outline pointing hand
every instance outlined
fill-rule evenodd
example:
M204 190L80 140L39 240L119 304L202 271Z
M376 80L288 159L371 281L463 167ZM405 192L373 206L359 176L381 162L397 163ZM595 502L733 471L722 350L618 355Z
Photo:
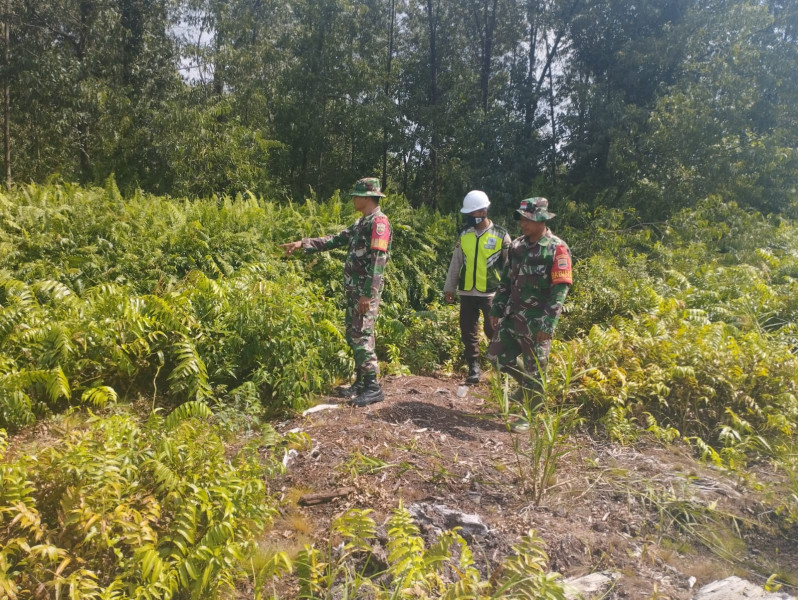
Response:
M290 256L291 255L302 246L302 241L296 241L279 245L283 248L286 256Z

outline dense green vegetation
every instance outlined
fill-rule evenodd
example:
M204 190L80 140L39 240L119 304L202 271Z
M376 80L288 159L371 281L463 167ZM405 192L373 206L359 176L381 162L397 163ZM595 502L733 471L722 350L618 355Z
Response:
M252 547L253 535L262 530L276 512L274 502L265 495L264 479L283 466L271 457L273 449L283 441L267 428L230 462L219 434L197 419L208 416L207 408L188 405L164 419L154 414L142 425L126 414L91 419L86 427L69 431L64 438L42 452L0 464L0 523L3 527L3 547L0 551L0 590L6 598L31 597L31 593L78 598L165 598L181 591L193 598L210 597L221 587L231 588L241 573L243 557ZM258 449L268 448L268 460L252 460ZM5 454L6 442L5 436L0 437L0 458Z
M450 531L428 548L401 506L390 523L388 577L377 583L362 570L375 525L365 510L346 513L333 526L344 552L308 547L298 555L261 551L254 542L276 513L269 482L281 468L280 453L304 439L275 435L267 420L303 407L352 372L352 362L342 334L341 251L284 259L278 243L337 231L356 217L344 191L360 176L379 175L390 194L382 204L394 227L394 246L378 328L378 353L384 373L452 373L461 368L457 308L441 305L439 295L458 225L453 216L466 190L482 187L493 200L491 216L514 231L510 211L522 197L546 194L558 216L553 229L572 246L576 278L555 341L544 392L551 413L535 414L533 431L562 419L625 445L647 432L664 441L685 440L701 457L742 474L748 463L769 461L793 483L776 508L784 524L798 524L798 325L798 76L798 3L779 0L547 0L362 0L7 0L1 10L5 189L0 195L0 593L11 598L206 598L229 594L244 577L263 598L263 584L288 573L308 598L367 590L376 597L408 597L416 592L438 597L563 597L534 534L524 537L499 578L482 579L462 538ZM534 438L524 487L539 501L554 466L554 443ZM490 384L498 403L502 385L496 376Z
M28 187L2 201L4 228L0 237L7 268L0 272L2 340L0 426L16 428L77 398L98 407L117 395L162 394L170 401L200 400L263 406L272 413L301 404L310 393L318 393L351 372L351 360L344 350L340 293L342 260L325 255L303 265L282 259L277 242L334 230L353 215L350 203L341 203L337 196L323 205L283 206L253 198L213 199L190 203L138 195L125 202L110 179L105 189L86 190L69 186ZM409 364L432 371L456 345L452 338L442 345L437 335L425 340L411 334L424 328L423 319L411 311L432 296L445 266L440 260L453 235L452 224L428 211L412 211L398 198L386 203L395 220L395 259L386 296L385 344L397 363L405 345L415 347L418 354ZM326 293L334 302L322 302Z
M103 190L56 185L27 187L3 198L1 246L7 259L1 280L0 332L2 336L0 425L13 430L53 411L81 403L96 406L142 395L156 404L199 400L222 406L237 405L274 414L299 405L351 373L351 364L341 332L340 256L331 253L285 260L276 245L281 241L337 230L354 217L351 206L336 196L323 204L280 205L250 196L181 202L139 194L125 201L110 179ZM574 222L587 218L588 228L560 232L573 244L579 275L569 300L550 377L552 390L571 372L570 389L556 391L594 417L611 419L610 433L625 439L623 424L630 420L674 435L695 436L710 446L737 448L743 440L790 440L798 412L795 393L798 229L787 219L764 217L714 198L655 227L638 226L631 213L564 214ZM456 368L459 348L454 309L437 305L437 290L443 278L455 229L453 221L428 210L412 211L402 199L393 196L384 203L397 231L377 349L387 371L431 372Z
M64 433L38 452L13 455L2 462L0 504L4 590L27 589L34 576L88 597L151 596L175 593L203 597L243 576L255 534L270 521L270 503L263 503L262 477L280 466L250 449L285 445L262 420L299 406L352 372L341 329L341 256L331 253L284 259L276 245L283 241L337 230L355 217L350 204L335 195L328 201L283 205L249 195L186 202L139 193L126 200L110 178L103 189L57 184L24 187L0 197L0 246L6 259L0 278L0 425L11 433L48 415L77 407L103 412L82 426L63 426ZM642 225L633 213L563 205L563 226L556 230L573 244L577 276L554 348L545 391L551 405L576 406L582 418L621 443L630 443L645 429L664 440L686 439L707 459L734 469L767 457L794 473L795 425L798 420L796 337L798 226L784 217L769 217L711 198L656 225ZM456 309L436 303L456 230L454 221L430 210L411 210L404 199L392 195L384 202L395 228L394 260L390 263L378 352L386 372L436 372L460 368ZM259 557L258 581L293 568L291 556ZM232 462L222 458L224 435L249 430L250 440ZM350 571L343 562L333 570L307 574L307 586L318 586ZM781 506L790 521L798 521L798 496L784 498ZM143 422L118 408L130 402L152 415ZM431 583L436 561L416 565ZM537 561L536 581L546 586L544 562ZM296 558L300 574L306 561L322 559L312 554ZM182 508L199 504L207 507L186 517ZM200 426L195 419L211 417L214 427ZM490 597L491 591L474 578L470 582ZM164 420L157 411L174 411Z

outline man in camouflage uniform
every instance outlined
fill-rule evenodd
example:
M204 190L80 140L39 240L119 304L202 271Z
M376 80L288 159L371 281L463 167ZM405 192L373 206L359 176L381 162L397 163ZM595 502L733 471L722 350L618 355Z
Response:
M512 242L509 253L491 309L491 318L498 330L488 350L488 357L500 371L508 373L519 382L518 399L540 387L541 375L546 369L553 334L572 281L572 267L570 250L564 241L553 235L546 223L554 214L548 211L548 201L543 197L522 200L514 216L519 220L523 235ZM518 355L523 355L524 371L517 369L516 364Z
M344 268L344 285L346 300L346 338L353 352L356 368L356 382L342 393L355 406L365 406L384 400L384 394L377 380L379 367L375 351L374 329L384 284L383 275L389 255L392 235L390 224L385 214L380 210L379 199L383 197L378 178L359 179L351 193L355 210L364 215L351 226L337 234L319 238L308 238L282 245L288 255L301 248L310 253L346 246L348 250Z

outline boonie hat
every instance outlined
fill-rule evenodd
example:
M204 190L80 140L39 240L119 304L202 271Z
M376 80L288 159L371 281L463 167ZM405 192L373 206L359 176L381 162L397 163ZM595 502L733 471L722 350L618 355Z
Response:
M515 212L515 217L517 221L523 218L530 220L539 222L549 220L557 215L548 211L548 199L541 197L534 197L522 200L519 207Z
M379 197L386 197L381 191L380 182L378 178L363 178L357 181L349 195L352 196Z

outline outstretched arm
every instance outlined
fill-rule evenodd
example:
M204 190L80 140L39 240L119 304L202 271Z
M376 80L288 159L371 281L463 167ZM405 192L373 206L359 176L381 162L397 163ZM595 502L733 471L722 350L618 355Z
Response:
M309 253L327 250L343 246L348 244L352 236L353 225L337 234L316 238L304 238L300 240L279 245L284 249L286 256L290 256L298 249L303 248Z

